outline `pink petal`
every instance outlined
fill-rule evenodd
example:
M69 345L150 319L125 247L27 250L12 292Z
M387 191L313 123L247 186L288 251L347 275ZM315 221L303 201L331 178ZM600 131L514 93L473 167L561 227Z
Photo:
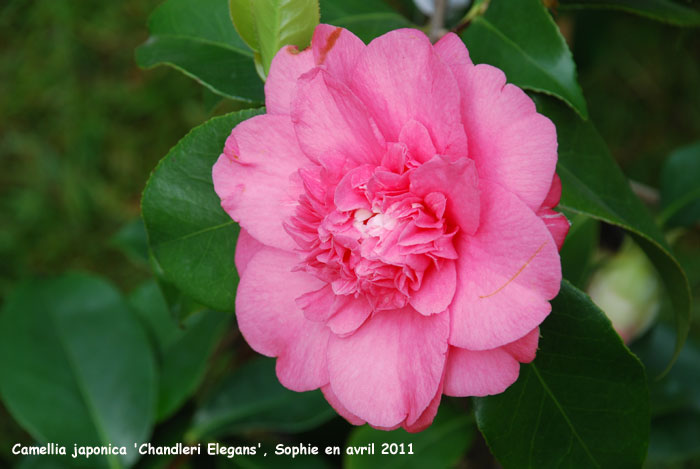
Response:
M473 65L467 49L462 40L455 33L448 33L439 40L434 46L435 51L440 57L442 61L452 67L455 73L461 73L465 66Z
M221 199L224 210L257 240L269 246L289 250L295 249L296 244L283 227L283 222L293 215L302 186L294 180L299 168L310 163L301 153L289 118L284 116L260 115L245 121L236 126L227 140L224 152L213 167L213 179L215 191Z
M457 289L451 308L453 318L450 344L472 350L492 349L514 341L536 328L550 312L551 307L548 301L557 295L561 280L560 260L555 243L544 224L518 197L489 182L481 181L481 221L478 231L472 236L462 236L458 233L456 242L459 255L457 266Z
M370 209L371 207L362 187L366 185L367 181L374 173L374 166L370 165L362 165L352 169L346 173L336 187L334 195L334 203L337 209L341 211L349 211L361 208Z
M329 383L321 388L325 398L338 414L344 418L353 425L362 425L366 423L366 422L353 414L346 409L337 397L333 391Z
M298 91L292 106L292 118L300 146L306 155L314 161L320 161L324 154L339 155L357 164L368 163L379 164L384 151L384 143L377 134L373 123L363 105L344 84L333 77L324 70L317 68L299 80Z
M563 214L550 209L542 209L536 213L542 220L550 232L559 250L561 250L562 246L570 228L570 224L567 218Z
M334 77L344 83L348 83L352 78L354 73L356 61L366 46L361 40L348 30L342 28L320 23L315 29L312 41L312 47L315 63L316 65L324 68Z
M511 84L506 84L506 78L502 71L488 65L470 65L463 60L455 60L446 55L460 86L462 101L462 117L469 144L469 157L475 161L480 177L497 183L517 195L533 210L537 210L549 191L557 160L557 144L556 129L549 119L537 113L533 101L519 88Z
M552 210L560 201L562 189L561 182L559 177L555 172L550 189L537 214L543 221L549 230L556 243L560 251L570 227L570 223L563 214Z
M304 312L304 316L310 321L321 322L327 321L333 313L333 306L337 298L330 285L326 284L318 290L308 292L296 298L296 302L299 307Z
M555 173L552 180L548 193L540 208L553 208L557 206L560 200L562 192L562 186L561 181L559 176Z
M448 198L447 211L447 219L459 226L463 233L473 234L479 223L480 204L479 199L478 177L473 162L467 158L461 158L451 162L445 157L437 156L414 170L410 176L410 187L413 194L424 197L433 192L443 193Z
M433 144L428 130L419 122L415 120L409 120L402 128L399 137L399 141L405 144L411 155L420 163L424 163L432 158L436 155L436 150Z
M264 247L264 245L251 236L245 229L241 228L239 234L234 257L234 261L238 272L239 277L241 277L249 261L258 251Z
M372 308L368 302L364 297L356 298L350 296L338 297L334 306L334 315L326 324L335 335L343 336L352 333L363 324L372 312Z
M437 413L443 393L443 384L441 384L434 398L428 406L415 422L409 424L405 422L403 426L406 431L410 433L416 433L424 430L431 425Z
M440 60L428 38L422 32L412 29L403 29L390 32L375 39L367 46L358 60L351 88L366 106L387 141L398 141L401 130L408 121L415 120L423 124L429 131L438 153L453 156L463 156L467 154L466 137L460 116L459 105L460 91L449 67Z
M457 281L455 261L447 260L441 263L439 270L433 266L427 270L424 276L419 290L411 295L409 303L419 312L424 315L430 315L440 313L446 310L452 301L456 288L456 279Z
M333 335L329 341L328 360L331 386L338 399L349 412L374 426L391 427L400 424L405 420L409 423L415 422L430 404L437 392L442 378L449 328L449 315L439 314L427 317L419 314L410 307L399 310L383 311L376 314L352 335L342 338Z
M236 300L236 315L240 331L250 346L258 352L268 356L277 356L277 376L284 386L296 391L303 391L315 389L328 383L326 352L330 331L321 323L307 320L294 300L302 293L317 290L323 285L317 278L303 272L291 272L299 262L296 254L267 247L263 247L249 262L239 284Z
M519 364L517 360L501 347L490 350L476 351L454 347L450 347L446 368L444 391L445 395L457 397L494 395L501 393L517 380L519 373Z
M524 363L529 363L534 360L538 346L539 338L539 326L523 337L502 347L507 352L519 362Z
M309 48L299 52L297 46L285 46L276 54L271 63L264 89L265 93L265 98L266 110L268 114L277 114L290 115L291 103L296 91L296 83L299 77L314 67L314 57L311 49Z

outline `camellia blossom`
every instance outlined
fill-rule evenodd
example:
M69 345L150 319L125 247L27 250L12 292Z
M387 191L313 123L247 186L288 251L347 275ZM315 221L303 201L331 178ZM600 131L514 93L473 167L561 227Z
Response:
M442 396L481 396L502 392L518 378L520 364L533 361L538 344L539 329L561 284L559 249L570 224L552 208L560 201L561 185L555 171L557 148L555 125L537 112L532 100L493 66L473 64L462 41L451 33L433 45L420 30L394 30L366 44L345 29L319 24L308 49L282 48L273 60L265 87L266 113L238 124L233 130L213 170L214 187L226 212L241 225L235 260L241 278L235 303L240 332L257 352L277 358L276 371L281 384L297 392L320 388L330 404L351 423L390 429L422 430L432 422Z

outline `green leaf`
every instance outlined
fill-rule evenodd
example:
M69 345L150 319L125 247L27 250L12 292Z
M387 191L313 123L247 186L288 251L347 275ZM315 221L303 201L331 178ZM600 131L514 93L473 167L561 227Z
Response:
M297 393L284 388L277 379L275 372L275 359L259 358L245 365L223 380L219 388L211 394L195 415L192 428L188 435L188 441L197 441L256 430L278 431L288 433L301 432L321 425L336 415L332 408L327 404L320 391Z
M394 468L427 468L436 469L454 467L467 450L474 435L473 418L463 411L458 411L443 402L432 425L422 432L416 433L408 433L401 428L390 432L377 430L366 425L353 430L346 445L346 450L373 447L374 454L361 453L354 455L344 454L344 466L348 469L359 469L381 467L385 469ZM386 454L382 454L383 443L388 444ZM396 449L395 455L390 453Z
M700 348L697 343L692 340L686 342L673 368L661 379L655 379L654 376L660 374L664 369L671 355L670 351L674 341L674 332L671 327L663 323L659 323L641 338L633 343L630 348L643 362L649 374L649 385L653 416L693 410L700 413L700 395L698 391L700 387Z
M286 45L296 45L300 50L305 48L310 44L314 29L319 23L319 9L318 0L256 0L250 2L261 60L265 76L268 74L271 61L280 48Z
M149 260L147 236L143 222L140 217L124 225L110 240L110 244L125 254L132 261L139 264L148 264Z
M700 26L700 12L676 2L669 0L559 0L559 8L562 10L599 8L625 11L663 22L678 26Z
M293 457L290 455L275 455L270 453L267 457L263 454L257 453L253 456L249 455L235 455L236 466L245 469L278 469L283 466L286 469L330 469L337 467L329 462L330 460L321 455L324 451L322 446L319 446L319 455L300 455Z
M677 463L700 456L700 412L694 411L685 411L675 414L665 415L652 420L648 461L651 467L658 467L664 464Z
M366 43L379 36L395 29L417 27L383 2L369 2L362 0L320 0L321 21L345 28L351 31Z
M236 30L242 39L252 51L259 51L260 47L257 36L253 14L252 0L229 0L229 8L230 16Z
M167 418L175 411L192 395L202 381L211 355L232 318L229 314L206 310L194 313L188 316L182 323L178 323L171 313L161 291L155 281L150 281L137 289L129 297L131 303L155 340L160 372L157 414L158 422Z
M591 122L582 120L563 105L550 98L537 96L535 100L539 111L551 119L556 124L559 147L559 158L557 170L562 182L563 190L559 207L567 212L583 214L627 230L650 259L659 273L673 304L677 338L674 357L679 353L688 332L690 315L690 291L685 273L671 252L662 233L638 198L632 193L627 180L609 153L604 142Z
M319 0L321 16L321 20L326 23L335 24L340 19L351 17L371 17L375 15L390 14L396 14L396 12L385 3L381 1L369 2L365 0Z
M21 460L13 469L65 469L66 463L70 456L60 456L35 455L23 457ZM67 448L67 454L70 449Z
M585 287L595 250L598 244L599 230L599 223L595 220L587 216L579 214L566 214L572 224L560 252L562 268L562 276L568 280L576 286L583 289Z
M552 303L552 312L541 326L540 348L534 363L521 365L519 380L502 394L475 399L477 423L493 453L505 468L554 467L639 468L645 459L649 434L649 401L644 368L625 346L605 316L584 293L564 280L560 293Z
M700 221L700 141L690 145L678 149L671 154L665 163L661 175L661 204L663 208L661 219L668 226L690 226Z
M168 0L153 12L149 21L150 38L136 50L136 60L139 66L147 68L162 64L169 65L196 80L216 94L248 104L258 104L264 101L263 85L258 78L253 61L253 54L245 45L236 32L229 18L227 0Z
M118 291L101 279L81 274L69 274L55 279L29 281L21 285L8 299L0 315L0 393L7 408L19 423L40 443L52 442L72 448L74 443L87 446L126 446L129 455L123 459L114 455L91 458L91 464L119 467L134 461L133 443L148 440L152 427L155 407L156 377L155 365L145 332Z
M226 139L235 125L264 111L261 110L245 110L214 118L194 129L178 143L158 165L147 183L142 200L142 213L149 238L151 250L166 279L194 300L219 311L233 311L238 277L234 264L234 256L239 228L220 206L220 201L214 190L211 177L212 167L221 153Z
M348 29L366 43L368 43L373 39L390 31L402 28L415 28L416 26L400 15L395 13L377 13L379 14L355 16L340 18L334 22L334 25Z
M492 0L483 16L477 16L461 35L469 50L471 58L475 63L486 63L496 66L505 72L508 81L520 87L552 95L563 100L586 120L588 116L586 103L576 77L576 69L571 53L552 18L540 0L521 0L515 3L503 0Z

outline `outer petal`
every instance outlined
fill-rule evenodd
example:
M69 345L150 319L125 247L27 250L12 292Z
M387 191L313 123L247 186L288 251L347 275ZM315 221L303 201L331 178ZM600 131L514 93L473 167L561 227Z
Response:
M366 46L358 37L346 29L325 24L319 24L316 28L312 40L312 47L315 64L326 69L331 75L342 82L347 84L351 79L354 73L356 62L358 58Z
M556 129L549 119L537 113L533 102L521 89L511 84L506 84L506 78L502 71L489 65L471 65L467 55L456 52L457 46L452 37L435 49L451 67L460 87L462 103L461 114L468 139L469 157L475 161L481 178L486 178L498 183L521 198L531 209L537 210L548 192L557 160L557 148Z
M322 387L321 389L325 397L328 402L334 409L340 415L353 425L362 425L366 423L366 422L350 412L346 409L337 397L333 391L330 384L329 384Z
M539 327L519 339L502 347L506 351L514 357L518 361L522 363L529 363L534 360L538 346L539 338Z
M403 426L405 430L411 433L419 432L431 425L437 413L443 392L443 386L442 382L435 396L429 405L416 421L410 424L406 423Z
M240 278L241 277L249 261L258 251L264 247L264 245L251 236L245 229L241 228L239 233L234 257L235 264Z
M465 69L465 67L473 65L466 47L461 39L455 33L448 33L439 40L434 46L435 50L442 60L451 67L455 73L462 73Z
M364 103L387 141L398 141L401 129L411 118L423 124L430 133L439 154L462 157L467 154L466 137L459 113L459 103L460 91L449 67L440 60L428 38L422 32L412 29L403 29L390 32L373 40L363 52L357 63L352 90Z
M480 209L478 179L473 162L465 157L451 162L446 157L436 156L412 172L410 176L410 185L412 193L419 196L425 196L432 192L441 192L448 198L447 213L447 218L458 225L462 232L470 234L474 232L479 224Z
M265 98L266 110L268 114L278 114L289 115L290 111L291 103L296 91L296 83L299 77L314 67L314 57L311 49L307 49L303 51L299 52L297 46L284 46L273 58L265 85Z
M559 250L561 249L570 228L570 224L567 218L563 214L550 209L542 209L537 212L537 214L542 220L550 232Z
M430 315L440 313L446 310L452 301L456 288L457 278L456 273L455 262L451 260L447 260L442 262L439 270L433 266L426 273L422 280L420 289L411 295L410 300L410 304L419 312L424 315Z
M517 380L519 373L519 363L514 357L502 348L498 348L490 350L475 351L454 347L450 347L446 368L444 394L457 397L474 396L483 396L501 393Z
M452 345L473 350L483 350L492 349L519 339L539 325L550 312L551 306L548 301L558 294L561 280L561 267L556 245L542 221L515 196L496 185L488 182L481 186L482 211L479 229L473 236L458 236L457 249L459 256L457 268L458 278L457 289L451 309L453 319L450 340Z
M379 164L385 149L384 143L376 132L375 127L364 106L352 93L349 88L322 69L317 68L299 80L298 92L292 106L292 119L301 148L308 157L317 162L326 154L340 155L357 164L366 163Z
M329 342L328 356L329 372L332 390L345 409L374 426L392 427L402 423L413 424L431 403L437 393L443 374L449 329L449 317L446 313L425 317L408 307L400 310L384 311L376 314L352 335L344 338L332 336Z
M326 323L333 333L341 336L349 334L353 332L363 324L373 311L368 301L364 298L355 298L351 296L346 297L338 297L334 306L336 311L332 318Z
M294 300L302 293L317 290L322 286L322 282L305 272L291 272L298 262L297 254L270 248L265 246L249 261L240 282L236 299L236 314L240 331L253 349L267 356L278 356L277 375L283 385L295 391L303 391L315 389L328 383L326 352L330 332L323 324L307 320Z
M543 221L549 230L557 245L560 250L570 227L569 220L562 214L551 209L560 202L562 188L560 179L555 172L549 192L544 201L537 214Z
M224 210L257 240L269 246L290 250L295 248L296 244L283 227L283 222L293 215L302 186L293 177L301 166L311 164L298 147L292 125L288 117L267 115L254 117L237 125L227 140L224 152L213 167L214 189L221 199Z

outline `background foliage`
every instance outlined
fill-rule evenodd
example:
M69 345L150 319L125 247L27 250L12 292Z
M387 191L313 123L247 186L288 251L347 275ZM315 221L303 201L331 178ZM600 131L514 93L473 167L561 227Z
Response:
M221 441L234 446L260 442L270 448L279 442L345 446L384 441L415 442L416 457L388 460L389 464L416 464L428 460L443 466L491 467L495 464L476 423L503 467L518 467L526 459L547 466L569 456L543 449L552 438L537 416L508 409L514 393L535 405L547 393L566 398L579 372L584 383L592 350L582 360L557 363L557 353L568 346L574 356L586 349L573 338L562 345L544 340L539 358L510 391L494 399L447 399L433 427L415 436L353 428L336 416L318 393L292 394L275 381L270 360L254 357L236 330L232 316L200 305L217 271L194 272L202 282L186 295L177 288L194 283L173 273L193 271L174 263L194 244L176 244L187 224L174 223L163 210L160 188L181 182L182 174L168 172L168 159L162 163L144 194L143 207L151 238L150 257L140 212L141 192L157 161L203 151L198 135L215 148L233 124L253 111L221 117L178 142L191 128L217 116L262 102L260 74L271 52L263 49L256 74L256 56L232 30L225 0L171 0L157 10L160 0L97 2L9 0L0 9L0 207L3 222L0 226L0 466L45 467L66 462L13 456L10 450L13 443L93 441L100 444L147 440L163 445L179 442ZM524 1L509 10L495 0L487 11L460 31L474 59L503 67L510 82L560 98L537 95L538 108L557 122L563 163L575 169L580 155L595 155L601 162L589 179L573 170L567 186L585 187L610 198L602 206L566 190L563 202L575 224L563 252L565 276L580 288L619 244L620 232L603 228L588 215L632 229L672 288L683 289L682 273L665 253L668 237L695 293L700 286L700 238L697 203L700 120L700 38L697 5L660 1L561 1L553 17L535 0ZM700 349L696 347L698 302L692 305L690 336L675 365L663 379L657 379L670 363L678 334L683 335L683 291L664 296L659 323L630 347L645 365L647 376L587 299L566 283L554 313L575 309L585 324L572 324L565 314L554 314L544 330L584 331L592 337L609 336L609 352L624 372L617 399L624 401L624 389L638 397L650 389L650 417L643 402L626 401L639 421L628 429L597 421L616 435L612 443L590 426L596 404L557 400L543 415L552 421L574 414L568 428L579 467L638 467L645 458L649 433L648 467L700 467ZM320 19L350 28L366 41L391 29L428 21L409 1L364 2L323 0ZM230 466L265 467L261 458L130 458L91 459L87 466L190 467ZM621 174L610 188L608 152L618 161L625 176L643 185L647 210L634 198L621 213L615 201L628 196ZM381 462L369 458L335 457L284 461L322 467L364 467ZM216 212L192 219L193 207L177 208L193 226L219 226ZM231 291L215 290L208 307L230 311ZM501 448L500 441L535 435L544 443ZM200 79L203 85L164 67L143 71L136 64L149 67L163 62ZM502 419L513 414L525 419L512 434ZM548 63L558 57L569 65L563 73L552 73ZM631 441L626 460L608 447ZM216 27L196 12L218 10ZM206 160L186 174L205 174L211 165ZM448 26L456 26L465 11L451 14ZM611 11L587 9L593 4L619 8ZM230 231L206 233L230 239ZM221 72L239 71L232 82ZM75 269L89 274L57 275ZM122 372L103 373L107 364Z

